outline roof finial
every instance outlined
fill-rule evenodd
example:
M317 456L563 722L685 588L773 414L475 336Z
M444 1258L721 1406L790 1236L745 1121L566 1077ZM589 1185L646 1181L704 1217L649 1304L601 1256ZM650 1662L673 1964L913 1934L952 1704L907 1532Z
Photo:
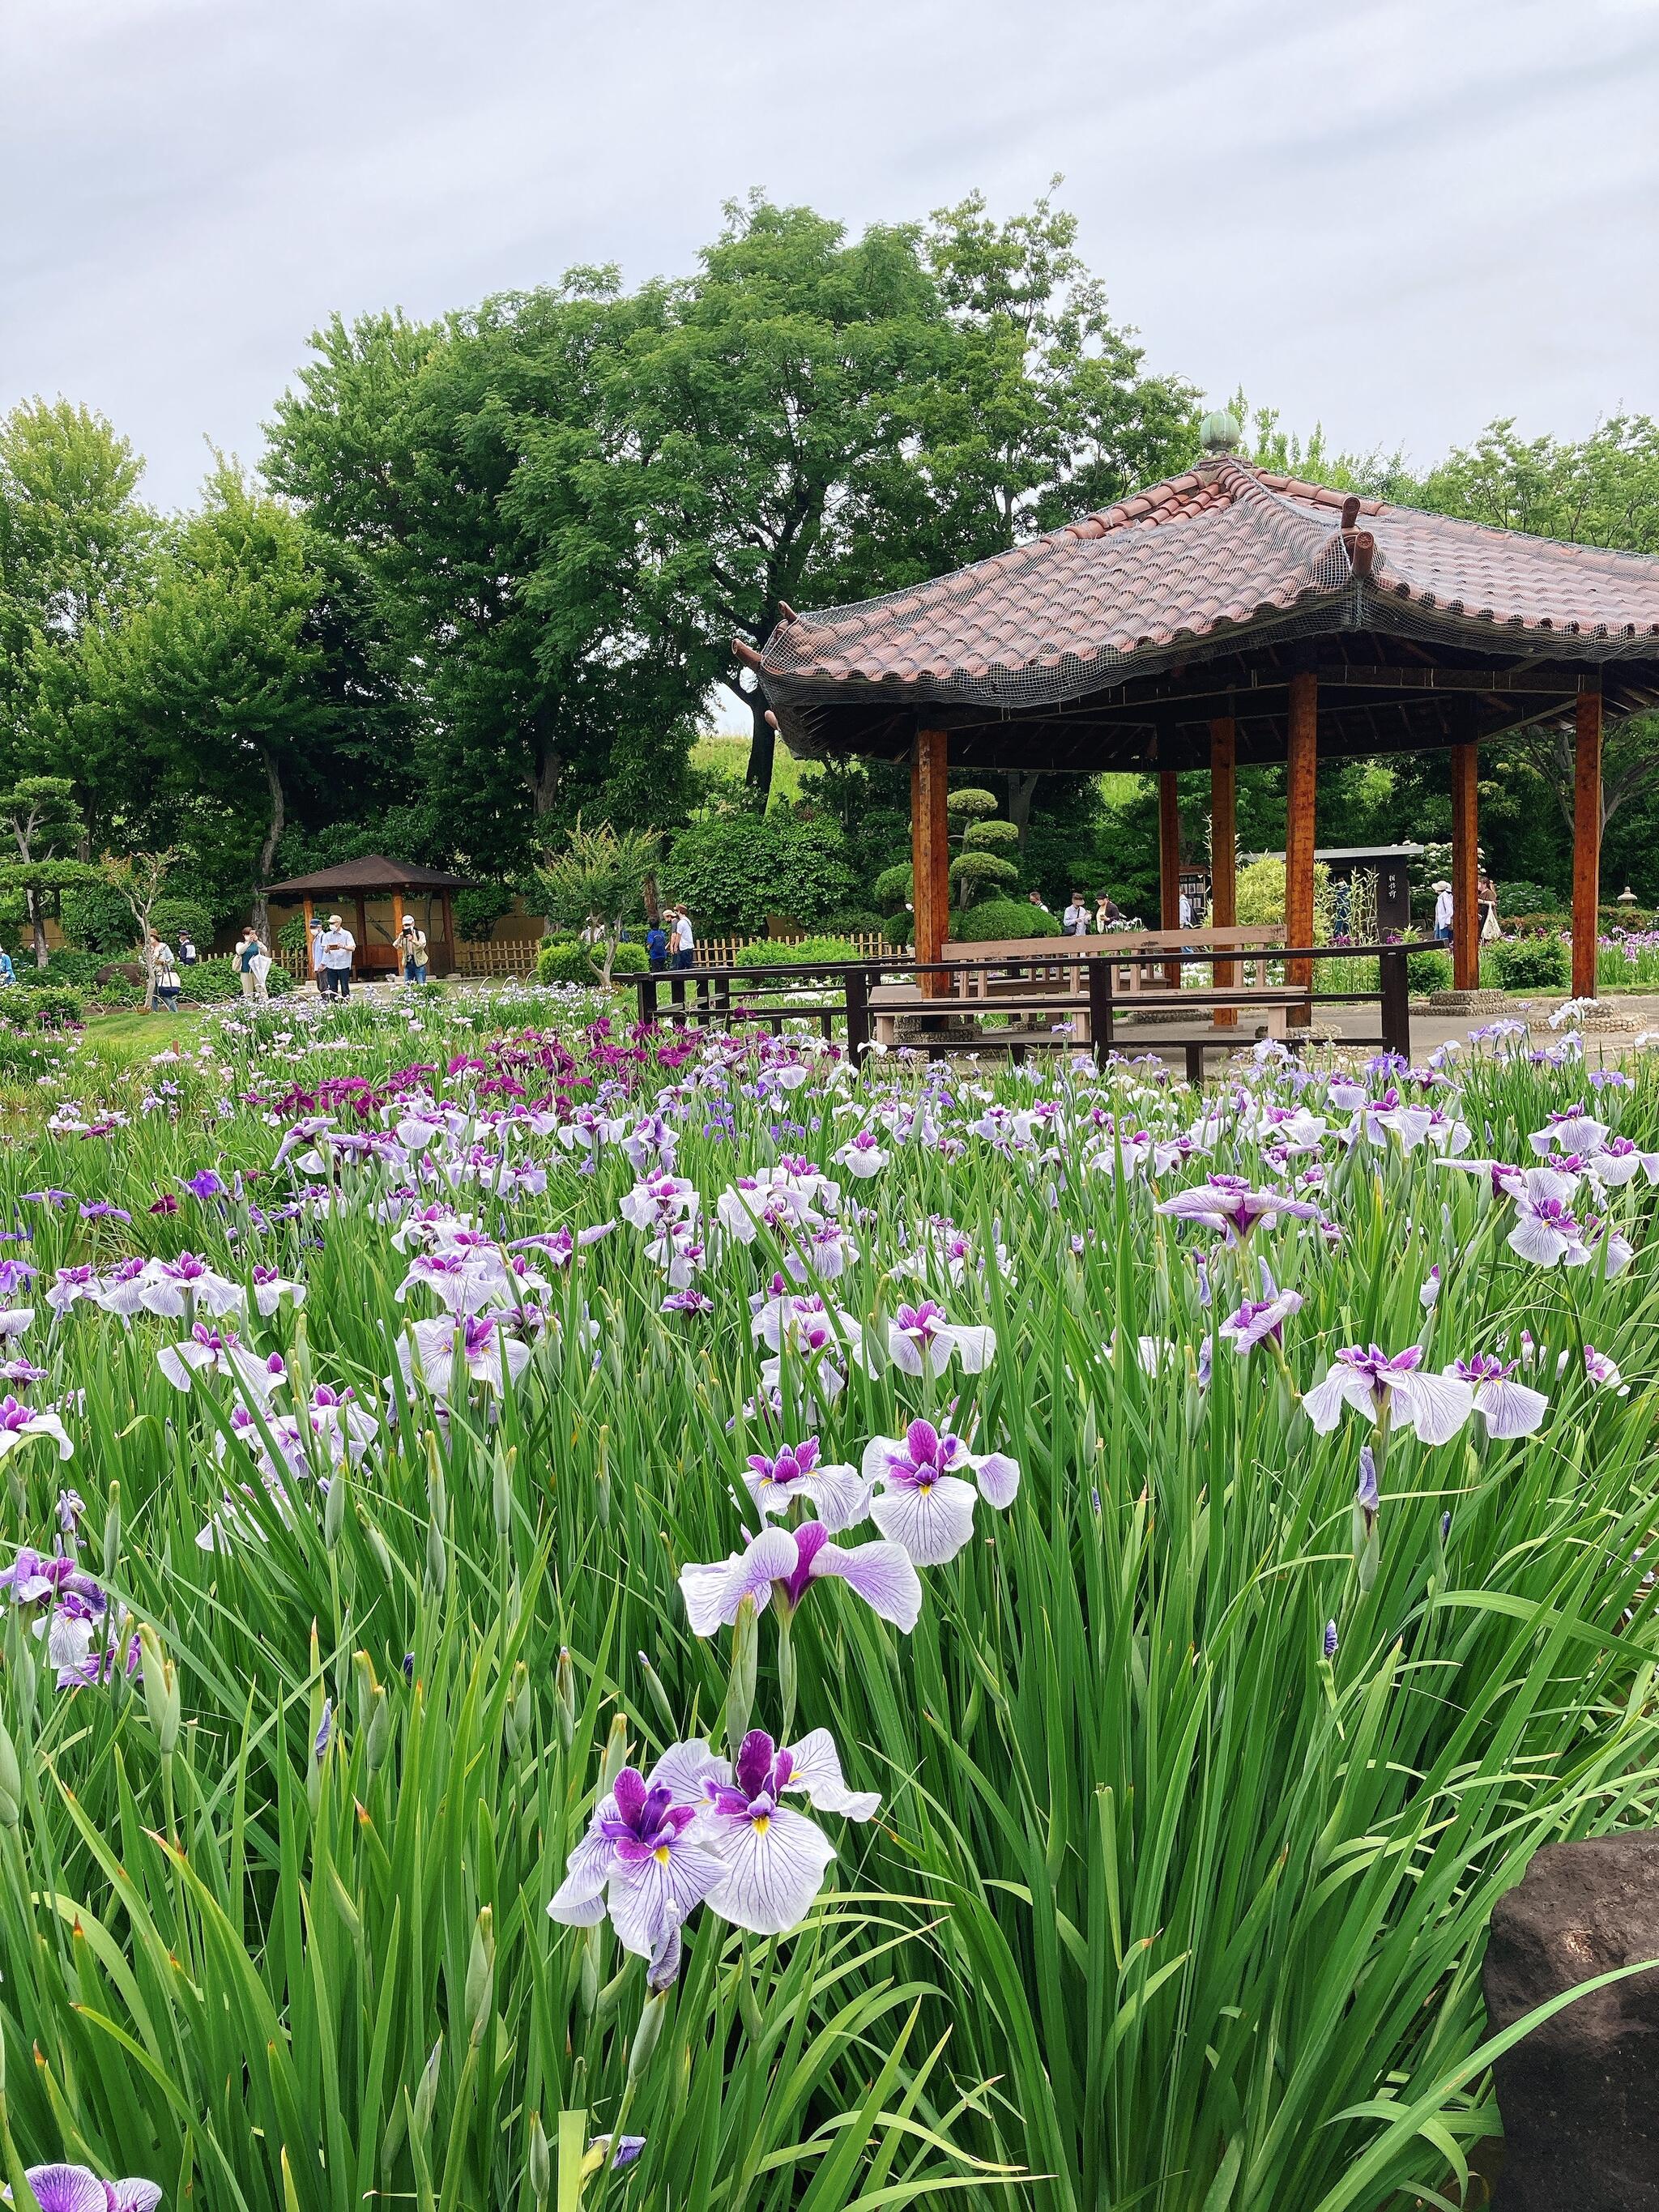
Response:
M1206 454L1217 456L1234 453L1241 435L1241 427L1236 417L1225 408L1207 412L1200 426L1200 444Z

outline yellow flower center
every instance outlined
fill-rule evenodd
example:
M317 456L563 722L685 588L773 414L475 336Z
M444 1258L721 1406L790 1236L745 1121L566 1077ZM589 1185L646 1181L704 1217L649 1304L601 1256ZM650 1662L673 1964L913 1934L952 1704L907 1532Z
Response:
M770 1816L763 1814L757 1817L753 1823L755 1832L758 1835L763 1835L769 1830Z
M671 1853L667 1844L664 1844L656 1846L653 1856L659 1864L665 1864L669 1863Z

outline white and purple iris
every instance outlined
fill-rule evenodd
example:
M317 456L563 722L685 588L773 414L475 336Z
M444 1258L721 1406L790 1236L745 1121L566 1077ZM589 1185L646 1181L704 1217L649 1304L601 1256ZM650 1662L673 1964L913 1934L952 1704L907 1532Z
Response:
M876 1437L866 1445L861 1469L866 1480L876 1486L869 1513L878 1527L918 1566L942 1565L956 1556L972 1539L975 1502L981 1494L989 1505L1006 1510L1017 1493L1021 1474L1017 1462L1002 1453L973 1455L961 1438L920 1419L909 1423L905 1437Z
M1423 1348L1413 1345L1392 1358L1376 1345L1340 1349L1324 1378L1303 1396L1303 1408L1320 1434L1334 1431L1345 1404L1380 1426L1412 1431L1425 1444L1437 1445L1448 1441L1465 1425L1474 1410L1472 1385L1455 1374L1436 1375L1422 1371Z
M928 1299L915 1304L900 1304L887 1328L887 1346L894 1367L910 1376L938 1377L955 1358L966 1373L983 1372L995 1355L997 1339L993 1328L951 1323L942 1308Z
M160 2185L145 2179L127 2178L107 2183L85 2166L70 2164L38 2165L25 2170L25 2179L40 2212L153 2212L164 2194ZM9 2201L12 2193L9 2186L3 2194Z
M1497 1440L1511 1439L1533 1434L1541 1424L1549 1403L1544 1394L1511 1380L1520 1364L1518 1359L1507 1364L1493 1355L1476 1353L1471 1359L1457 1361L1444 1372L1471 1385L1474 1411L1485 1420L1489 1436Z
M686 1564L678 1577L690 1627L700 1637L734 1622L743 1598L751 1596L759 1610L774 1600L786 1620L797 1610L812 1581L829 1578L841 1579L878 1615L908 1633L921 1613L921 1587L911 1559L896 1541L872 1541L845 1549L830 1542L829 1530L822 1521L811 1521L791 1529L769 1525L724 1563Z
M1320 1209L1311 1202L1291 1199L1279 1193L1255 1189L1244 1177L1224 1174L1210 1176L1203 1184L1195 1186L1158 1203L1156 1211L1172 1218L1192 1221L1225 1237L1229 1243L1243 1244L1260 1222L1281 1218L1317 1219Z
M863 1520L870 1510L871 1486L851 1465L821 1465L819 1440L815 1435L796 1444L782 1443L775 1455L750 1455L742 1479L757 1510L763 1516L786 1517L795 1500L805 1500L830 1534L836 1534Z
M1265 1261L1261 1267L1262 1293L1261 1298L1243 1301L1238 1308L1218 1324L1219 1334L1231 1342L1236 1352L1243 1356L1261 1342L1269 1341L1282 1350L1284 1323L1301 1309L1304 1302L1301 1294L1292 1289L1278 1287Z
M848 1790L829 1732L819 1728L792 1747L780 1748L764 1731L752 1731L742 1741L732 1779L709 1787L705 1815L696 1832L720 1863L720 1877L707 1893L710 1910L741 1929L760 1935L782 1935L801 1925L817 1897L836 1854L834 1846L817 1824L781 1802L784 1793L804 1795L814 1808L867 1821L878 1809L878 1795Z
M647 1776L626 1766L595 1812L588 1831L569 1856L565 1880L548 1905L549 1916L568 1925L594 1926L608 1915L625 1949L651 1958L722 1877L721 1863L691 1833L708 1797L706 1784L720 1782L730 1770L701 1739L672 1746Z
M61 1461L72 1455L74 1447L57 1413L50 1411L36 1411L8 1393L0 1401L0 1458L25 1443L42 1437L56 1445Z

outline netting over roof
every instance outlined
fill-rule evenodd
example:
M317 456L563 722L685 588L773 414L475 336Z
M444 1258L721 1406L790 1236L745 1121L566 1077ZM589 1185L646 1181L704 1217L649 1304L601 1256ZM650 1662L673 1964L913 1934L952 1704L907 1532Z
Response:
M1202 654L1282 636L1353 629L1402 632L1512 659L1547 655L1552 662L1590 664L1659 657L1659 560L1550 541L1364 499L1262 471L1226 455L1075 524L951 574L873 600L802 615L775 628L763 654L762 682L789 736L811 737L816 708L857 698L971 702L1010 710L1060 704Z

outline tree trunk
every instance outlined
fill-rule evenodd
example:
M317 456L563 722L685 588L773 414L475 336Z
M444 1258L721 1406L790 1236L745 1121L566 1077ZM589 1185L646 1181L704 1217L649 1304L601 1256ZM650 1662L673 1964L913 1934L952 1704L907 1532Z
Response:
M30 927L37 969L43 970L49 966L49 954L45 926L45 901L43 893L38 889L31 888L25 890L26 911Z
M266 886L271 873L276 851L285 826L285 804L283 789L275 757L269 747L262 744L258 747L270 790L271 810L268 830L261 846L258 861L258 877L254 902L254 926L262 941L267 938L269 924Z
M642 895L647 927L655 927L660 920L659 890L656 870L653 868L646 874L642 884Z
M1036 770L1012 770L1007 774L1009 817L1018 829L1018 849L1023 852L1027 845L1032 803L1042 771Z
M544 731L543 716L538 714L531 732L532 749L531 768L527 780L531 795L533 818L540 819L553 812L560 793L565 764L558 747L549 741Z
M759 794L763 807L769 801L775 759L776 733L766 718L767 708L764 696L758 688L752 693L742 692L738 694L751 714L750 749L745 778L746 786Z

